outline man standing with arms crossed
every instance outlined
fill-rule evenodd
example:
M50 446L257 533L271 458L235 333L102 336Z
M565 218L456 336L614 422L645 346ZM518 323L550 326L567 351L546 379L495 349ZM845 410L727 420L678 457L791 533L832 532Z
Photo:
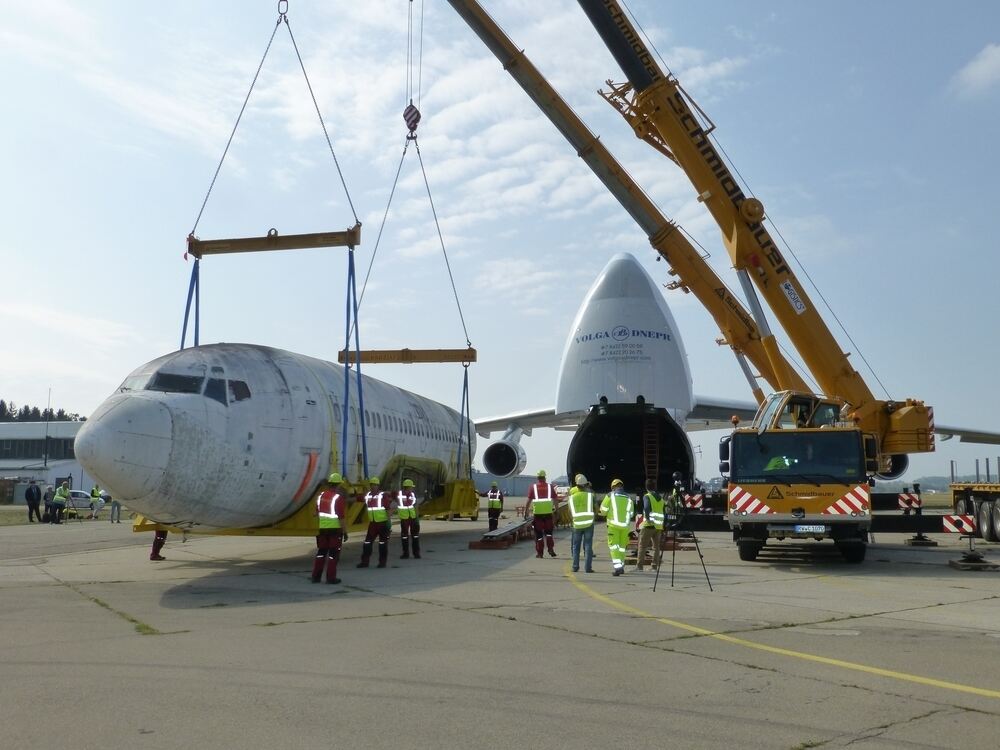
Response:
M42 496L41 492L34 479L31 479L28 487L25 492L25 498L28 510L29 522L35 522L35 517L40 523L42 518L39 510Z
M593 548L594 512L593 494L589 487L588 479L583 474L577 474L575 478L575 486L571 489L568 501L573 527L571 543L572 565L573 572L578 572L581 544L585 551L585 572L592 573Z
M546 470L538 470L537 475L537 481L529 488L527 498L524 515L525 520L533 513L534 519L533 524L536 537L535 545L537 558L543 558L543 538L550 557L555 557L553 532L554 528L554 515L556 503L556 494L553 486L546 481Z
M624 562L630 525L634 512L634 504L632 499L624 490L624 482L619 479L614 479L611 484L611 492L603 498L599 511L601 515L607 517L607 533L608 545L613 567L612 575L617 576L623 575L624 570Z

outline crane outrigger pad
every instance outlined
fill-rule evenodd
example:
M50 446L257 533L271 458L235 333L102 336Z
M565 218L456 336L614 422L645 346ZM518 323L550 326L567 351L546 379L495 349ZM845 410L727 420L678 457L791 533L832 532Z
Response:
M465 349L410 349L406 348L398 350L362 350L360 354L362 363L366 364L385 363L423 363L454 362L471 363L477 361L477 350L470 347ZM350 351L346 354L341 350L338 354L338 362L342 364L348 362L352 364L358 360L358 352Z
M279 235L276 229L271 229L264 237L255 237L207 240L200 240L192 235L187 238L188 253L198 258L208 255L249 252L341 246L355 247L361 243L361 225L359 223L345 231L286 235Z

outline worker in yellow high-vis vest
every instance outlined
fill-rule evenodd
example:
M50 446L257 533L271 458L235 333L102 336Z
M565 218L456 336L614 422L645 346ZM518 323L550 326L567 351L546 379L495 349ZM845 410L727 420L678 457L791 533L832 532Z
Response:
M412 543L413 557L417 559L421 558L419 536L420 524L417 506L417 497L414 491L415 485L412 479L405 479L402 483L402 488L397 495L396 510L400 523L400 533L402 550L401 559L408 559L410 555L410 548Z
M593 492L585 475L577 473L568 500L568 505L573 526L571 541L572 567L573 572L577 572L579 568L581 546L585 554L585 572L592 573L594 521L595 517Z
M497 529L500 516L503 510L504 493L499 489L497 481L492 481L490 490L485 495L488 501L487 507L488 513L488 530L493 531Z
M612 574L617 577L624 573L624 561L628 539L630 525L634 514L634 503L630 495L626 494L623 481L619 479L614 479L611 484L611 492L603 498L599 511L607 520L607 535L609 551L612 562Z
M311 577L312 583L320 583L325 569L327 584L338 584L342 581L337 576L337 568L343 541L347 538L345 516L347 502L341 474L333 471L328 478L329 488L325 489L316 499L316 513L318 517L317 546Z
M646 485L646 492L642 499L642 509L643 522L640 532L638 546L636 570L643 571L646 553L652 545L653 552L652 566L657 568L661 555L661 538L663 533L665 516L665 501L656 488L656 480L647 478Z
M557 496L554 486L546 480L546 470L538 470L536 477L537 481L529 487L524 517L533 516L533 525L536 537L535 546L537 559L543 557L544 546L547 546L548 554L552 557L556 557L553 534L554 526L554 515L557 503Z
M369 479L370 490L365 496L366 509L369 523L365 539L362 546L362 558L357 568L367 568L372 554L373 544L376 538L378 539L378 567L383 568L387 567L388 544L391 525L389 517L392 493L384 492L380 489L380 481L378 477L373 477Z

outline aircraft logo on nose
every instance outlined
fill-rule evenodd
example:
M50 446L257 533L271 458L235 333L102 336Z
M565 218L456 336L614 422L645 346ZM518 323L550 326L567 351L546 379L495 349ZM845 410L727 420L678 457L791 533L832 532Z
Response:
M621 341L627 339L630 335L630 329L626 326L620 326L615 327L612 331L612 337L616 340Z

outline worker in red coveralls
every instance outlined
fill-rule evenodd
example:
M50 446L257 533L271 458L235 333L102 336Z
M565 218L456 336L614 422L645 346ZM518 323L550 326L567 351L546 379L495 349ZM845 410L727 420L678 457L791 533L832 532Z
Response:
M550 556L556 557L553 534L554 526L554 518L557 502L557 497L553 485L546 481L546 474L545 470L538 470L537 475L537 481L528 489L527 502L523 518L527 519L533 512L533 523L536 539L535 543L536 557L543 558L543 536Z
M387 563L388 543L391 528L389 514L391 509L389 505L392 499L391 493L386 493L380 490L380 481L378 477L373 477L369 480L370 490L366 495L365 500L369 524L362 550L362 559L357 568L368 568L374 541L377 537L379 546L378 553L379 557L378 568L385 568Z
M398 493L396 511L400 521L400 532L402 548L401 559L408 559L410 555L410 546L412 541L413 557L417 559L421 557L420 553L419 534L420 524L417 506L417 497L413 490L415 485L412 479L405 479L402 484L402 490Z
M312 570L311 581L317 583L321 582L325 565L327 584L338 584L342 582L337 576L337 565L343 541L347 539L345 517L346 501L342 491L342 476L335 472L328 476L328 482L332 487L323 491L316 499L316 513L318 517L317 550Z
M154 539L152 544L150 556L150 561L161 561L167 559L160 554L160 553L167 539L167 530L155 530Z

